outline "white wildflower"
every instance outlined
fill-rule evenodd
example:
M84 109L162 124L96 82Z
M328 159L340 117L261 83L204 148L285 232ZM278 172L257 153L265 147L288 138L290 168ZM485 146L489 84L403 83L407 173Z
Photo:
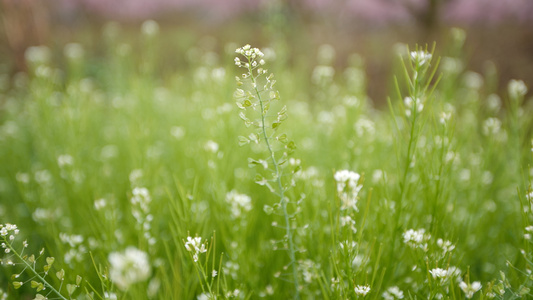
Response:
M383 298L387 300L403 299L404 297L404 293L396 286L391 286L393 287L389 287L382 295Z
M243 212L247 212L251 210L252 208L251 202L251 198L247 195L238 193L237 191L233 190L226 194L226 202L227 202L231 205L231 209L232 217L235 218L239 218Z
M111 281L115 283L118 288L122 290L127 290L132 284L147 280L151 273L151 267L147 253L144 252L130 245L124 252L113 252L109 254L110 269L109 273Z
M106 207L107 206L107 202L106 199L102 198L100 199L98 199L94 201L94 208L97 210L101 210L101 209Z
M339 197L341 201L341 209L346 209L351 208L358 212L357 204L358 194L362 188L362 185L358 183L361 177L358 173L346 170L342 170L336 172L334 176L337 186L337 192Z
M135 205L140 207L142 211L146 213L149 212L149 205L151 201L150 193L149 193L148 189L147 189L143 187L137 187L133 189L132 194L133 194L131 199L130 200L132 205Z
M454 248L455 250L455 245L451 243L452 242L446 240L446 241L442 239L438 239L437 241L437 245L441 248L443 249L445 255L447 252L451 252Z
M49 62L51 57L51 52L49 48L45 46L34 46L26 49L25 54L25 58L29 63L34 64L43 64Z
M528 90L527 86L525 84L522 80L511 80L508 85L508 91L509 95L513 98L519 98L525 96Z
M65 155L60 155L57 159L58 164L60 168L67 166L68 166L72 165L74 161L73 157L67 154L63 154Z
M410 57L414 64L418 66L422 66L431 61L432 55L432 54L422 50L418 50L420 51L411 51L410 53Z
M448 271L440 268L435 268L429 271L434 279L441 278L446 278L448 275Z
M459 285L459 286L463 291L464 292L466 297L470 299L471 298L473 297L474 293L475 293L481 289L482 287L481 283L477 281L470 284L470 283L467 284L466 282L462 281Z
M184 128L180 126L175 126L171 128L171 135L178 140L180 140L185 136L185 132L186 133Z
M406 107L405 113L409 118L412 114L413 109L414 110L419 113L420 112L423 110L424 106L421 99L420 98L416 98L414 99L411 97L405 97L404 99L404 103Z
M360 296L365 296L369 293L371 289L368 285L363 285L365 286L357 285L359 286L355 286L354 290L357 295Z
M410 229L403 233L404 242L408 245L413 248L420 248L424 250L425 251L427 251L427 241L431 238L430 234L425 233L425 229L421 229L417 230Z
M159 32L159 26L157 22L153 20L147 20L143 22L141 26L141 31L143 35L148 36L154 36L158 34Z
M83 58L85 52L83 47L81 44L77 43L69 43L67 44L66 44L63 50L64 55L69 59L74 60L78 60L82 58Z
M501 129L502 124L500 120L496 118L488 118L483 122L482 126L482 130L483 134L487 136L491 135L495 135L499 133Z
M219 148L219 144L211 140L208 141L207 141L204 147L206 151L214 153L218 152Z
M206 243L206 242L202 243L202 238L200 237L196 237L192 238L193 237L187 237L187 241L185 243L185 247L188 251L193 253L193 258L194 262L197 262L199 258L198 254L207 252Z
M30 182L30 175L27 173L18 172L16 175L16 179L18 182L26 184Z
M360 118L354 125L354 129L355 131L357 136L360 137L364 136L365 134L369 137L373 137L375 134L375 126L374 122L368 119L362 118Z
M339 220L340 222L340 226L342 227L349 226L351 230L355 233L357 232L357 229L355 227L356 222L349 216L341 216Z

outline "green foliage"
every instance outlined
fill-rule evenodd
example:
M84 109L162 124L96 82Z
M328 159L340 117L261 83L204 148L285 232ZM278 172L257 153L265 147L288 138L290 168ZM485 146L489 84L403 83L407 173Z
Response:
M158 24L145 24L139 45L123 39L116 24L105 27L102 57L77 44L68 44L63 57L43 47L28 49L29 74L12 77L12 88L0 91L0 217L4 226L17 223L20 233L12 239L6 228L1 232L3 252L0 288L12 298L118 299L286 299L299 296L303 299L461 299L465 297L507 299L531 297L532 241L533 227L531 177L533 115L531 101L526 101L527 87L520 81L510 82L507 95L495 95L494 79L465 70L460 48L464 40L456 29L456 40L439 60L429 48L401 49L395 85L386 110L374 104L365 91L364 60L354 53L344 69L334 67L335 50L327 45L319 49L318 65L284 69L273 60L276 49L264 49L235 62L235 44L217 48L206 42L178 53L187 66L160 76L166 64L158 58ZM263 61L275 65L276 79L263 69ZM245 67L246 74L237 74L232 62ZM215 54L213 49L229 49Z

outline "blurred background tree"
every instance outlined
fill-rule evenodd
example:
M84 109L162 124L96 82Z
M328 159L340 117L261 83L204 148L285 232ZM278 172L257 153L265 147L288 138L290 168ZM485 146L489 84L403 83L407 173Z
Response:
M320 44L331 44L337 52L335 66L346 66L350 54L356 52L365 57L367 73L370 77L368 93L380 103L388 92L382 87L391 72L393 45L399 42L409 44L425 44L437 41L439 50L446 54L450 28L456 26L466 29L468 38L465 44L467 68L482 74L493 66L488 61L493 62L499 71L500 82L504 83L513 78L523 78L530 87L533 81L533 1L524 0L293 0L122 0L1 0L0 63L14 72L25 70L23 54L28 46L43 45L60 47L69 42L81 42L97 52L102 28L107 21L117 21L134 36L143 20L154 19L161 24L162 32L167 34L172 43L185 46L190 41L198 41L205 36L216 36L219 51L227 42L248 43L264 46L272 46L288 55L282 64L291 63L291 53L306 54L310 65L315 63L317 49ZM161 48L170 53L161 57L172 57L176 50L170 43Z

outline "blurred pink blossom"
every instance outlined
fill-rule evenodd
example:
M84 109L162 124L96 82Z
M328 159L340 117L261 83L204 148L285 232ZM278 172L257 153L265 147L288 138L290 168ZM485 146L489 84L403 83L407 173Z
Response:
M175 11L188 13L192 12L194 17L202 18L202 21L222 20L252 11L258 11L265 8L275 0L112 0L55 0L62 4L54 6L57 10L74 9L82 9L111 18L126 19L143 19L152 18ZM287 0L279 0L280 3L285 3L314 14L344 18L376 24L412 20L415 16L423 14L431 0ZM439 11L439 18L445 22L475 23L500 22L508 20L517 21L533 21L533 0L437 0Z

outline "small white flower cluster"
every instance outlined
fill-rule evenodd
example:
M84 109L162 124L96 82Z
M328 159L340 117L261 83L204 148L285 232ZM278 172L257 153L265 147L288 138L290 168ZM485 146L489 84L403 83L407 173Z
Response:
M143 22L141 26L141 30L142 34L148 37L156 36L159 33L160 29L159 25L156 21L152 20L147 20Z
M236 289L232 291L227 291L225 295L227 299L235 298L242 299L244 293L240 290L238 289Z
M422 50L418 50L420 51L411 51L410 53L410 57L413 62L415 65L420 67L430 62L432 58L432 54Z
M227 275L231 276L231 278L235 280L238 278L239 274L240 267L238 263L231 261L226 261L225 266L224 264L223 271L225 275ZM236 248L235 249L239 246L235 243L235 247L232 242L232 248Z
M231 206L231 214L233 219L239 218L242 214L244 212L249 212L252 208L251 202L251 198L247 195L238 193L237 191L233 190L226 194L226 202L230 204Z
M85 253L87 253L87 249L83 243L85 238L81 235L71 235L64 233L59 233L59 237L62 243L67 244L70 248L67 252L66 250L64 257L65 263L70 264L74 261L81 262Z
M141 169L135 169L130 172L129 177L130 185L131 183L132 187L136 187L140 185L142 177L143 177L143 173Z
M214 141L210 140L209 140L205 143L204 148L207 152L216 153L218 152L219 148L219 144Z
M360 174L347 170L342 170L335 173L334 178L336 182L337 190L338 195L341 201L341 209L346 209L350 208L358 211L357 205L358 195L363 186L359 182L361 177Z
M148 189L141 187L135 187L132 192L132 198L130 199L132 206L132 214L141 230L143 231L143 235L150 245L154 245L156 241L150 232L151 228L151 223L153 220L153 216L150 212L150 208L151 198Z
M1 247L3 248L5 253L9 253L12 251L11 250L5 242L12 243L10 242L14 241L16 235L19 234L19 230L15 224L6 223L4 226L4 224L0 224L0 236L5 241L1 243ZM26 247L28 242L24 242L24 247Z
M349 216L341 216L339 220L340 222L340 226L342 227L349 226L353 233L356 233L357 231L356 227L355 226L356 222Z
M74 61L79 60L83 57L85 53L84 49L82 45L77 43L69 43L67 44L66 44L63 50L63 53L65 56L67 58Z
M216 296L210 293L203 293L197 296L197 300L207 300L216 299Z
M386 300L404 299L404 294L402 290L401 290L396 286L391 286L393 287L389 287L384 293L383 291L382 297Z
M411 97L405 97L404 99L404 103L406 107L405 113L409 118L412 114L415 109L415 113L419 113L423 110L424 106L421 99L419 98L414 99Z
M461 273L461 270L451 265L448 269L436 268L429 270L429 273L432 275L433 279L439 280L438 281L441 286L442 285L446 285L449 281L450 279L458 277Z
M307 259L299 262L298 267L302 273L304 281L307 283L312 283L314 279L320 278L316 270L320 270L320 265L309 259Z
M193 238L189 236L188 235L186 243L185 241L185 247L189 252L193 252L193 258L194 262L197 262L199 258L198 254L207 252L206 244L208 243L204 242L202 244L202 238L197 236Z
M63 154L63 155L58 156L57 160L59 168L64 168L65 166L69 166L73 165L74 161L73 157L71 155L67 154Z
M519 98L525 96L528 90L527 86L525 84L522 80L511 80L508 85L508 91L509 95L513 98Z
M444 254L445 254L454 250L455 249L455 245L450 241L441 239L439 238L437 241L437 245L441 248L443 249Z
M359 296L366 296L370 291L371 290L370 286L366 285L356 285L354 289L355 293Z
M364 118L360 118L356 122L353 127L355 131L357 136L361 138L362 137L366 135L367 137L372 138L375 136L375 131L376 131L374 122L368 119Z
M472 298L474 294L482 288L482 286L480 282L476 281L472 283L467 283L463 281L459 284L459 286L465 294L465 295L468 299Z
M525 198L526 200L529 204L529 206L524 206L524 208L523 208L525 212L533 212L533 190L529 190L525 195ZM533 168L532 170L532 175L533 173ZM533 149L532 147L532 151L533 153Z
M130 200L132 205L137 206L141 209L141 211L145 213L149 212L149 205L151 202L151 198L149 192L146 188L140 187L135 187L132 192L133 196ZM135 216L137 220L137 215L136 217L134 213L134 218Z
M254 69L261 65L265 65L265 61L261 58L265 55L257 48L253 48L248 44L238 49L237 48L235 52L242 55L246 58L245 62L241 61L239 57L235 57L234 61L237 66L249 69L250 73ZM257 70L259 75L266 74L266 70L261 68Z
M488 118L483 122L482 127L482 131L485 136L493 136L498 134L501 130L502 122L497 118Z
M111 281L115 283L118 288L122 290L127 290L132 284L144 281L150 277L151 273L151 267L147 253L144 252L130 245L124 252L114 252L110 253L108 259L110 263L110 269L109 274Z
M533 226L529 226L525 227L526 234L525 232L524 236L524 239L529 240L531 240L531 232L533 232Z
M426 252L428 250L428 246L427 242L431 237L431 235L425 233L425 229L420 229L415 231L414 229L410 229L403 233L404 242L412 248L418 248L422 249Z
M25 52L25 58L29 63L37 65L40 64L45 64L49 62L51 57L51 52L49 48L45 46L33 46L28 48L27 48Z

